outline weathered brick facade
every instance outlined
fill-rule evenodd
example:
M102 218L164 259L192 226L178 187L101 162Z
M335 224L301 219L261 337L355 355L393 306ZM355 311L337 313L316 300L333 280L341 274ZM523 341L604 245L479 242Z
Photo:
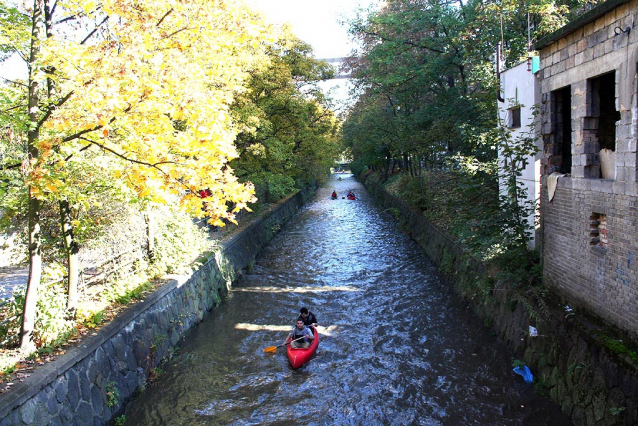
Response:
M588 310L638 338L638 228L637 139L638 109L636 104L638 53L638 28L634 28L634 21L638 23L638 0L613 0L602 4L568 26L537 44L541 59L541 130L544 147L542 169L541 213L542 217L542 251L546 284L564 296L578 308ZM556 171L567 175L559 178L553 200L549 203L547 177ZM615 166L607 177L601 170L610 170L601 160L603 147L615 157Z

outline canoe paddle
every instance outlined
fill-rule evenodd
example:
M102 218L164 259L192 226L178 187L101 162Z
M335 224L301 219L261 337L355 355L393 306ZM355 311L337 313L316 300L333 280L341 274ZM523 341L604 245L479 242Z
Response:
M286 342L277 346L270 346L265 348L264 351L264 352L271 353L276 353L277 349L280 347L284 346L293 342L293 341L297 341L302 339L306 336L303 336L301 337L288 342Z

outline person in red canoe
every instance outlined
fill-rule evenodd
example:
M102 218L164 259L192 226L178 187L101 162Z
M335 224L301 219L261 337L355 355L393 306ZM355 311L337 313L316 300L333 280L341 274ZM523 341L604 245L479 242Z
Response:
M314 334L309 328L305 326L303 320L298 319L295 327L289 336L292 340L290 344L292 348L308 348L314 338Z
M297 320L299 320L303 321L305 326L310 328L312 332L312 328L317 325L317 319L315 315L315 314L310 311L306 307L302 307L300 310L300 315Z
M336 190L333 190L331 197L333 199L337 199L338 197L337 192L336 194Z
M350 200L354 200L356 199L355 194L351 191L349 191L347 195L347 198Z

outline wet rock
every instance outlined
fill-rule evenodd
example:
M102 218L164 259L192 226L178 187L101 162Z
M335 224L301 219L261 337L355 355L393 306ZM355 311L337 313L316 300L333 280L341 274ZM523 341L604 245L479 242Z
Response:
M594 418L596 422L600 421L606 414L607 393L606 388L604 391L602 390L597 391L593 396L591 405L593 412Z

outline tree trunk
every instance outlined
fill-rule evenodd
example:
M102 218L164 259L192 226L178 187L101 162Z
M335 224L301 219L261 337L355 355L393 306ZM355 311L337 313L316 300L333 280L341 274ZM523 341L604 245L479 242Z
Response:
M385 182L389 179L390 165L391 158L388 156L386 156L386 160L384 166L384 177L383 182Z
M144 217L146 223L147 239L147 257L152 264L154 257L155 245L154 236L155 230L153 214L151 207L147 206L146 214L145 212Z
M35 327L36 312L38 297L38 288L40 284L42 268L40 222L41 202L33 194L33 187L29 187L29 206L28 213L29 239L28 243L29 261L29 272L21 327L20 342L21 349L28 351L34 350L33 334ZM38 72L36 63L39 58L41 41L44 37L44 12L47 0L34 0L31 41L29 60L29 78L28 113L30 124L28 135L28 147L29 163L26 172L33 173L33 163L39 160L40 152L36 145L39 138L38 113L39 95L38 97L39 85L36 76Z
M71 221L70 209L68 200L64 199L59 201L62 236L66 253L68 269L67 292L67 307L74 319L78 304L79 263L79 247L77 242L74 237Z
M29 256L29 271L22 322L20 343L21 349L29 351L34 350L35 346L33 342L33 334L35 327L35 321L38 296L38 290L41 279L42 266L41 247L40 224L40 212L41 204L39 200L31 195L31 189L30 187L28 216L29 230L29 242L28 246Z

